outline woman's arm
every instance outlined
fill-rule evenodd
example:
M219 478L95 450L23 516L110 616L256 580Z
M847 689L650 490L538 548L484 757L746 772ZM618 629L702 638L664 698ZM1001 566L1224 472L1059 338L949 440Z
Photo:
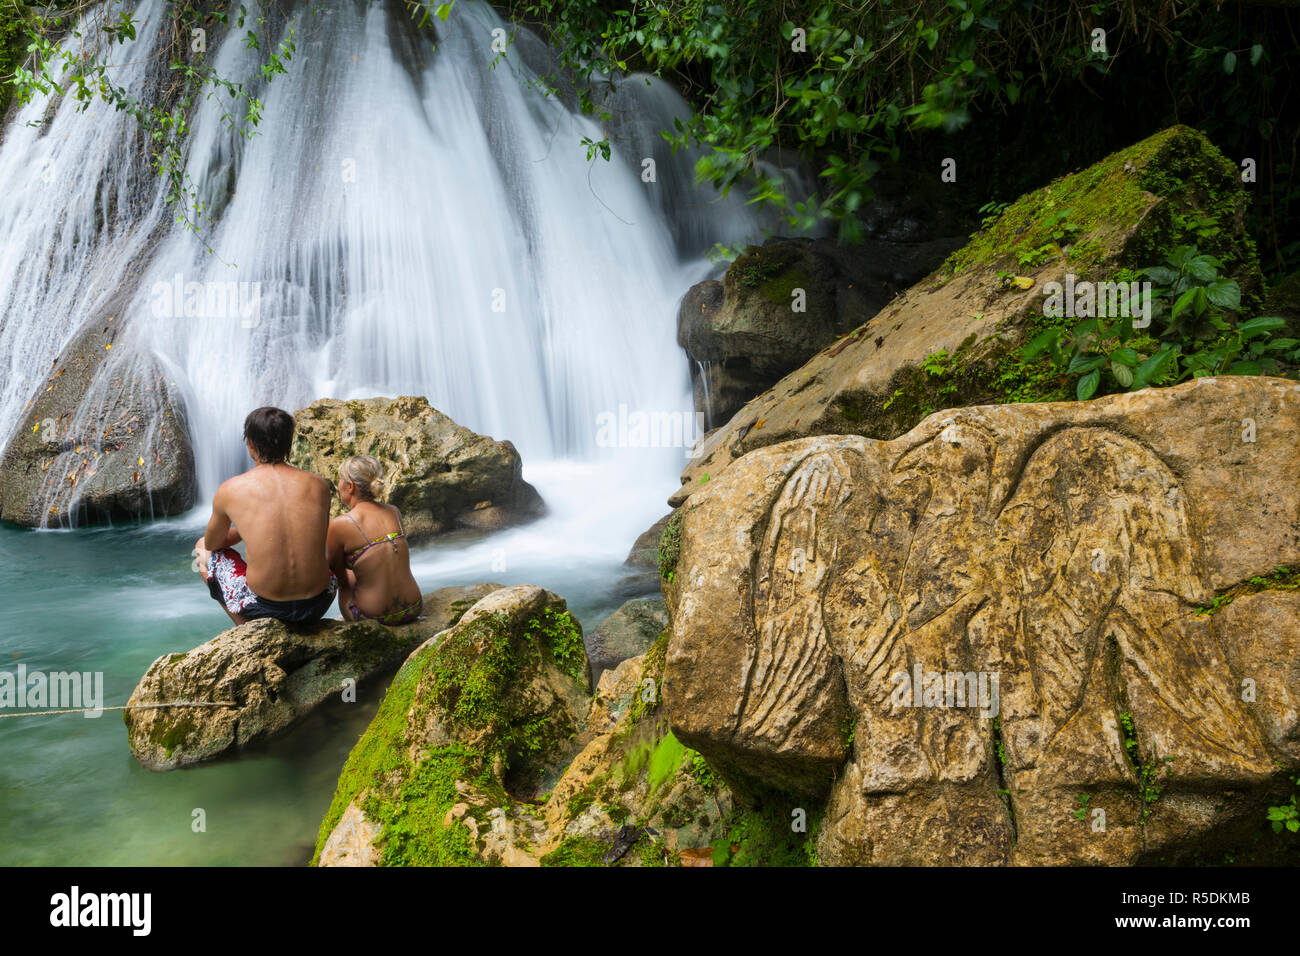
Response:
M344 548L342 538L342 529L340 525L341 518L336 518L331 520L327 528L327 538L326 545L328 566L342 585L345 581Z

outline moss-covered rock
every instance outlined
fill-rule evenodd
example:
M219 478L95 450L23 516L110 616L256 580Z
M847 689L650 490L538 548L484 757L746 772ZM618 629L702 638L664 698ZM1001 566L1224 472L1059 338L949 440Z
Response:
M1193 244L1224 262L1223 274L1239 281L1248 311L1259 306L1261 283L1254 247L1244 228L1245 195L1233 165L1198 131L1177 125L1022 197L929 276L866 323L823 350L750 403L704 441L683 474L683 485L668 501L674 508L745 453L777 442L816 434L856 434L881 440L894 439L935 410L960 406L1063 399L1068 381L1053 373L1046 358L1027 363L1020 359L1020 345L1043 326L1044 286L1070 275L1096 281L1138 277L1137 270L1159 264L1176 245Z
M454 627L418 648L401 667L369 728L348 759L321 829L314 862L332 866L346 848L350 860L369 860L350 838L358 831L355 822L334 834L354 803L366 820L375 862L384 865L474 865L517 862L520 856L529 857L526 838L515 839L532 800L555 778L576 749L578 726L588 711L585 655L579 626L558 596L538 587L518 586L498 590L469 609Z

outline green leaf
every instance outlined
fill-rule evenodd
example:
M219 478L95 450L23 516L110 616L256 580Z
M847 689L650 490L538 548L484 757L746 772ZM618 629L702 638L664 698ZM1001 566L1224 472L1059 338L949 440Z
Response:
M1169 362L1173 360L1176 351L1167 346L1140 364L1136 370L1130 390L1138 390L1146 387L1150 382L1158 380L1163 374Z
M1140 354L1132 348L1118 348L1110 354L1111 360L1129 368L1133 368L1137 366L1141 360Z
M1259 44L1256 44L1252 46L1250 53L1250 62L1252 67L1256 66L1262 57L1264 52L1263 46Z
M1120 386L1126 389L1132 385L1134 378L1134 373L1133 368L1112 360L1110 367L1111 372L1114 377Z
M1271 331L1286 326L1284 318L1268 316L1261 316L1249 320L1237 326L1237 331L1245 336L1262 331Z
M1206 287L1206 295L1211 303L1225 309L1236 311L1240 305L1240 288L1234 279L1219 279Z
M1261 364L1256 361L1243 361L1234 364L1228 368L1227 374L1234 375L1257 375L1261 374L1263 370Z
M1089 372L1098 369L1108 361L1106 356L1093 353L1079 353L1074 356L1066 370L1070 373L1075 374Z
M1062 334L1062 329L1047 329L1037 335L1024 346L1021 353L1022 358L1027 361L1032 359L1054 344Z
M1095 393L1100 381L1100 370L1094 369L1080 379L1076 387L1076 393L1078 400L1083 401L1087 400Z
M1230 74L1234 71L1237 58L1235 53L1230 51L1225 54L1223 61L1223 68L1225 73Z
M1202 290L1198 287L1189 288L1179 296L1175 303L1171 312L1171 321L1177 321L1179 314L1192 303L1195 298L1197 293Z
M1177 271L1163 266L1155 266L1144 270L1145 274L1154 282L1163 286L1170 286L1177 280L1179 275Z

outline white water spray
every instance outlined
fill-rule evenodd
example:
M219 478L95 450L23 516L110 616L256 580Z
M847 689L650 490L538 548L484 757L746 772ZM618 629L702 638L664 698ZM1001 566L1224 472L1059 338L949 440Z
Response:
M578 141L606 135L595 121L539 89L536 75L555 66L544 43L499 19L488 4L460 0L446 24L435 21L437 44L383 4L337 3L291 15L297 46L287 76L250 84L266 106L256 136L244 140L221 119L229 104L217 96L201 101L193 118L186 166L214 220L199 233L166 224L124 311L129 349L153 353L176 376L187 398L202 497L245 464L239 430L246 411L263 403L298 409L316 398L417 394L473 430L513 441L528 464L564 460L601 464L601 495L628 501L625 520L602 525L624 541L659 514L684 460L681 450L598 448L597 417L622 405L648 412L691 412L688 367L675 341L676 306L684 290L711 270L702 255L714 243L756 238L760 224L737 195L723 200L694 183L690 154L669 155L658 133L687 107L665 84L632 76L609 86L611 161L589 160ZM11 367L0 395L0 433L9 436L43 371L168 215L156 187L145 202L124 152L133 138L120 113L77 113L65 102L44 134L20 125L45 109L34 103L8 128L0 153L0 224L9 240L0 263L5 292L0 345ZM145 85L161 0L144 0L137 9L141 39L122 51L121 83ZM178 281L182 288L256 290L255 307L203 308L181 295L178 309L160 304ZM256 54L234 35L209 54L222 75L256 76ZM30 189L46 156L72 172L35 194ZM491 50L499 27L516 36L505 55ZM655 181L643 181L644 158L656 160ZM107 205L123 220L99 223Z

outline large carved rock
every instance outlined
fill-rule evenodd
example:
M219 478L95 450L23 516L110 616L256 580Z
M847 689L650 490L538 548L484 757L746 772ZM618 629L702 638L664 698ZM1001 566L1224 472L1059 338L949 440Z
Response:
M424 596L424 616L410 624L390 628L373 621L348 622L325 620L311 625L289 626L275 620L257 620L228 629L192 651L161 656L150 666L127 702L134 708L123 712L132 753L149 770L170 770L210 759L278 734L333 695L342 694L347 678L360 683L395 666L418 645L455 623L471 605L500 587L490 584L441 588ZM151 707L146 705L178 702L233 706Z
M932 411L956 406L1015 401L1065 399L1068 380L1050 378L1016 360L1016 354L1043 308L1045 283L1064 281L1067 273L1098 281L1112 280L1118 270L1156 266L1166 251L1185 241L1215 255L1241 284L1248 307L1256 303L1261 275L1243 222L1247 200L1236 169L1199 131L1175 126L1018 199L1008 210L927 277L844 337L831 343L747 404L702 442L682 476L682 486L668 500L675 508L746 452L771 444L816 434L856 434L887 441L907 431ZM1216 215L1222 228L1208 239L1191 231L1199 215ZM720 320L705 308L704 318L712 324Z
M416 539L461 525L489 530L539 515L542 501L533 487L522 479L522 462L513 444L473 433L429 405L422 396L344 401L324 398L295 413L296 431L290 461L294 466L317 473L336 486L339 466L351 455L372 455L389 467L384 482L384 499L402 510L407 535ZM338 515L343 510L335 489L331 514Z
M1116 864L1179 859L1259 825L1268 801L1300 765L1300 672L1294 663L1300 629L1295 593L1267 587L1274 568L1300 568L1300 385L1281 379L1233 377L1076 403L977 407L939 412L894 441L820 435L748 453L693 496L683 511L680 557L667 593L674 623L665 676L665 703L676 735L731 778L830 799L818 842L822 862L843 864L1038 863ZM1213 614L1197 611L1243 588L1252 591Z
M0 518L28 527L65 526L88 521L147 518L181 513L193 506L196 494L195 469L184 402L179 388L159 362L123 335L122 315L110 311L85 325L65 348L35 395L4 453L0 473Z

